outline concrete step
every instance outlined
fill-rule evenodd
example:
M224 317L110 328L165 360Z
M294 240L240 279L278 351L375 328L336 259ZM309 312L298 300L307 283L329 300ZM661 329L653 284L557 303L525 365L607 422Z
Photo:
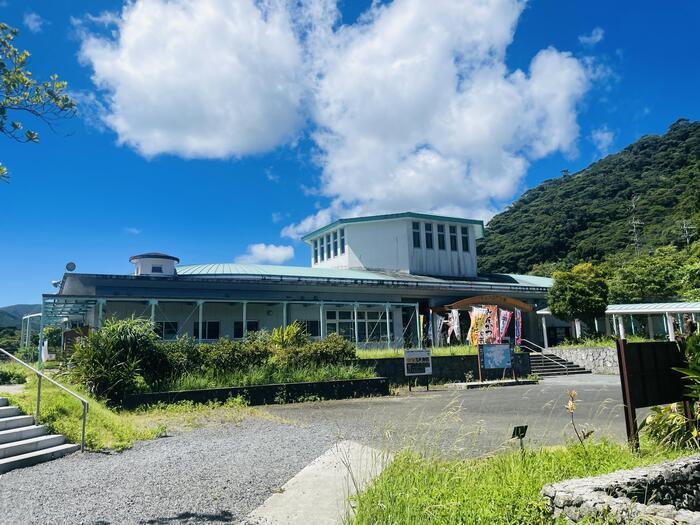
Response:
M65 443L65 438L61 435L43 435L27 439L0 445L0 459L7 458L24 454L39 450L47 449L61 445Z
M575 371L571 371L567 374L564 372L531 372L536 374L541 377L546 377L561 376L572 375L591 374L591 372L587 370L577 370Z
M7 406L8 406L9 403L7 399L5 398L0 397L0 407Z
M47 434L48 430L44 426L38 425L31 425L27 426L15 428L7 430L0 431L0 444L8 443L16 441L20 441Z
M68 444L60 445L15 456L0 459L0 474L19 468L25 467L48 461L67 455L80 449L80 445Z
M13 406L2 406L4 407L0 407L0 418L4 418L9 417L16 416L21 414L20 410L17 407Z
M0 431L5 430L21 427L29 426L34 424L34 420L33 416L27 415L19 415L15 416L7 417L0 419Z

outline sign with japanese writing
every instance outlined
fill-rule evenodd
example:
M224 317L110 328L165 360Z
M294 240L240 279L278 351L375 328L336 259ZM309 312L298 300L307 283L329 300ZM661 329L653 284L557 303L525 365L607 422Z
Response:
M405 376L432 375L432 366L431 351L428 349L415 349L411 350L407 349L404 352L404 356Z
M510 345L506 344L484 344L479 346L481 366L484 369L501 369L512 368L512 353Z

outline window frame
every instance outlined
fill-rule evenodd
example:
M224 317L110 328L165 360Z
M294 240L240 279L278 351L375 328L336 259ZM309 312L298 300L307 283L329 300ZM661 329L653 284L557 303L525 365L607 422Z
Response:
M203 320L202 339L205 340L213 340L221 338L221 320ZM196 340L199 338L198 321L193 321L193 336ZM211 333L210 325L214 324L214 322L217 326L216 333L218 337L210 337L212 334Z
M434 250L434 243L432 223L427 223L427 221L424 225L424 235L425 239L426 249L430 250Z
M164 273L164 269L162 264L158 265L151 265L151 273L155 273L162 274Z
M445 233L445 225L443 224L437 224L437 230L438 250L442 251L446 250Z
M453 225L448 226L449 237L450 243L449 241L450 250L454 252L458 251L457 231L457 227Z
M470 252L470 246L469 248L470 238L470 231L469 227L465 226L461 226L460 229L462 249L462 252Z
M414 221L412 223L412 227L413 249L421 249L421 233L420 222Z
M333 257L337 257L339 253L338 236L338 231L333 231L332 235Z
M341 254L345 254L346 249L345 238L345 230L344 228L340 228L339 233L340 231L340 252Z

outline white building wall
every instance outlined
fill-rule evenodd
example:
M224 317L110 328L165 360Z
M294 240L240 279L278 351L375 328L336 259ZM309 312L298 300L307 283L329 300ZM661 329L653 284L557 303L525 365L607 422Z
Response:
M387 269L398 271L408 272L410 265L408 249L408 237L407 222L403 220L389 220L376 222L349 224L345 226L346 243L347 243L348 268L376 270Z

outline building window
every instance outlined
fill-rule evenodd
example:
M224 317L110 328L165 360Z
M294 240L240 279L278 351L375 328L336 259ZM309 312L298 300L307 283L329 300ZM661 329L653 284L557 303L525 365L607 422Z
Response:
M358 310L356 322L352 310L342 310L332 311L326 310L326 334L336 333L351 341L355 341L355 325L357 325L358 332L357 339L359 343L369 343L386 341L387 337L391 337L393 330L393 312L389 312L389 318L390 332L387 336L387 328L386 315L385 311Z
M296 321L304 328L306 334L310 337L320 337L320 322L316 320L300 320Z
M161 339L166 340L171 340L176 339L178 332L178 322L166 322L158 321L154 323L155 325L155 331Z
M338 232L334 231L332 235L333 239L333 255L334 257L338 256Z
M445 250L445 230L444 225L440 224L437 225L438 249L441 250Z
M415 248L419 248L421 247L420 236L420 223L418 222L413 222L412 224L413 246Z
M314 240L313 243L313 261L314 263L318 263L318 240Z
M163 273L163 269L162 265L155 265L151 267L151 273L158 273L162 274Z
M430 223L425 223L424 228L425 226L425 244L427 249L433 249L433 231L432 224Z
M458 250L457 243L457 237L456 226L449 226L450 242L450 250L452 251L456 251Z
M343 254L345 253L345 235L344 228L340 228L340 253Z
M243 321L234 321L233 337L239 339L243 337ZM259 330L259 325L258 321L254 320L247 320L247 332L255 332Z
M468 227L467 227L462 226L461 229L462 251L467 252L469 251L469 231Z
M319 247L319 257L320 261L324 261L325 259L324 241L322 237L321 239L318 239Z
M331 238L330 234L326 236L326 256L329 260L332 257L331 252Z
M202 325L202 339L218 339L220 336L220 321L204 321ZM193 335L195 338L199 338L199 322L194 322L193 327Z

